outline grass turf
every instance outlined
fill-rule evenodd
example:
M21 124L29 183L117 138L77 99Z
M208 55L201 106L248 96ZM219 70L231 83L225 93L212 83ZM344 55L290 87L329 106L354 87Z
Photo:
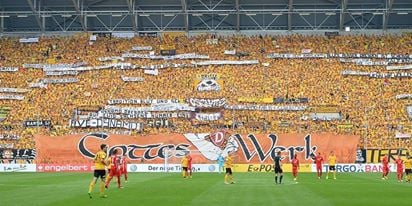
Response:
M129 183L123 183L125 189L117 189L115 178L106 193L109 198L99 198L97 183L93 195L93 199L89 199L87 192L89 183L92 177L92 173L0 173L0 205L4 206L21 205L54 205L74 205L78 206L87 205L139 205L150 206L154 205L177 206L192 205L197 206L208 205L242 206L259 205L388 205L409 205L412 199L411 194L412 184L406 183L398 183L395 179L395 173L390 174L390 180L381 180L379 173L340 173L337 180L316 179L315 173L301 173L297 184L294 183L290 174L286 173L282 185L274 185L274 173L234 173L236 184L227 185L223 184L223 174L211 173L195 173L193 179L183 179L180 173L129 173Z

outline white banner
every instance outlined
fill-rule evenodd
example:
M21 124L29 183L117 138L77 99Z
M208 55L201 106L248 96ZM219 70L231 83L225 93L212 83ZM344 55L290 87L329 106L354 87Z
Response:
M41 67L43 70L44 71L65 71L73 69L71 68L76 68L87 65L87 63L83 62L76 62L78 63L64 64L43 64L43 66ZM36 66L35 64L34 66Z
M13 149L14 147L14 143L0 143L0 149Z
M218 120L222 118L222 114L219 112L217 113L196 113L195 115L195 119L202 121L214 121Z
M179 118L183 118L187 119L191 118L191 116L190 112L178 112L180 113L175 112L171 112L163 113L165 112L159 113L143 112L147 115L146 116L133 113L134 114L124 114L122 115L122 119L135 119L139 118L150 119L160 119Z
M347 63L353 63L357 65L366 66L385 66L389 64L389 62L387 61L373 61L370 59L346 59L340 58L340 62Z
M138 68L151 70L158 69L175 68L180 68L193 67L193 65L189 64L184 64L168 63L164 63L166 64L154 65L142 65Z
M411 138L412 134L410 133L401 133L397 132L395 136L395 138L403 139L407 139Z
M92 70L106 69L110 69L110 68L123 70L124 69L134 69L137 67L135 66L130 63L123 63L119 62L121 63L115 63L109 64L98 66L92 67Z
M306 110L307 106L282 106L266 105L262 105L251 104L247 105L225 105L225 109L230 110L249 110L268 111L302 111Z
M158 69L150 70L152 69L145 69L144 72L144 74L147 74L157 76L159 73Z
M30 89L16 88L0 88L0 93L25 93L30 91Z
M0 100L23 100L24 98L24 96L20 95L0 95Z
M38 37L35 37L31 38L20 38L19 41L21 43L35 43L39 42L39 38Z
M123 128L131 130L136 130L140 131L143 127L142 123L133 122L129 122L115 119L82 119L78 120L70 120L69 126L71 127L90 128Z
M112 113L120 113L129 114L135 112L145 111L152 112L172 111L195 111L195 107L192 107L186 104L174 103L162 103L160 104L153 104L152 106L148 107L126 107L106 106L105 109L108 110L112 110Z
M118 119L160 119L179 118L184 118L188 119L191 118L191 112L164 112L156 113L140 111L135 111L131 113L115 113L120 111L116 110L107 110L105 109L98 112L99 113L92 112L87 115L83 115L79 116L79 118L84 119L95 118L95 119L99 118Z
M78 79L76 78L69 78L53 79L49 79L45 78L47 79L41 79L40 81L45 84L61 84L70 83L74 83L78 82Z
M218 39L206 39L206 44L209 45L214 45L218 44Z
M115 104L149 104L166 103L178 103L181 101L178 99L110 99L109 101L108 99L108 104L112 105Z
M295 59L316 58L326 58L328 57L327 54L312 53L304 54L306 53L299 54L279 53L275 53L267 55L267 58L273 58L290 59Z
M387 66L386 69L389 70L407 70L412 69L412 65L402 65L400 66Z
M39 69L43 69L43 68L45 64L23 64L23 68L28 68Z
M29 86L31 88L47 88L47 84L45 84L42 82L39 82L35 83L30 83Z
M0 72L17 72L18 71L18 67L0 67Z
M133 46L132 49L132 51L149 51L153 50L152 46Z
M134 38L135 34L134 32L112 32L112 36L118 38L127 38L129 39Z
M391 61L395 59L400 60L408 60L412 59L412 54L410 55L394 54L346 54L324 53L303 54L281 53L273 53L268 55L267 54L267 58L320 58L360 58L381 59L389 59L391 63L394 62L398 63L403 62L410 62L408 61Z
M137 66L130 64L132 63L126 63L121 62L117 63L114 63L97 66L77 66L79 67L71 66L69 65L56 67L56 66L49 67L45 67L43 64L43 71L47 72L56 71L54 72L61 71L79 71L77 72L86 71L96 70L107 69L112 69L110 68L117 69L122 69L120 70L127 69L135 69L136 67ZM42 66L40 65L26 65L29 66Z
M36 172L36 164L0 164L0 172Z
M225 49L224 54L229 55L235 55L236 54L236 50L226 50Z
M248 65L259 64L259 61L257 60L238 60L240 61L232 60L209 60L211 61L193 62L192 63L193 65L198 66L218 65Z
M78 72L76 71L46 71L45 74L47 76L57 76L72 75L78 75Z
M161 56L149 54L143 54L129 53L126 53L122 54L123 59L124 58L131 58L144 59L163 60L169 60L182 59L180 60L189 59L209 59L209 56L207 55L201 55L194 53L181 54L172 56Z
M226 104L226 100L225 98L217 99L201 99L191 98L187 101L189 101L190 105L199 108L218 108L222 107Z
M131 77L123 76L122 74L121 79L125 82L143 82L144 80L144 78L142 77Z
M412 94L398 94L400 95L396 95L396 99L412 99Z
M327 113L318 112L316 113L309 113L310 118L314 121L326 121L341 120L342 118L342 114L337 112L333 112Z
M301 52L303 54L308 54L312 52L312 49L302 49Z
M101 62L112 61L116 60L121 61L122 61L126 60L122 57L118 56L112 56L108 57L101 57L97 59Z
M23 68L44 69L42 70L45 71L63 71L71 69L69 68L74 68L82 66L84 66L88 63L82 62L76 62L78 63L68 64L23 64Z
M407 113L410 119L412 119L412 105L408 105L410 106L406 106Z
M128 170L126 171L131 172L182 172L181 164L128 164L127 166ZM218 172L219 170L218 165L216 164L192 164L192 170L194 173L199 172Z
M370 72L366 72L349 70L345 70L341 72L342 75L347 76L366 76L372 78L408 78L412 77L412 72L408 73L409 72L391 73L384 73Z
M19 140L20 138L20 136L15 134L0 134L0 140Z

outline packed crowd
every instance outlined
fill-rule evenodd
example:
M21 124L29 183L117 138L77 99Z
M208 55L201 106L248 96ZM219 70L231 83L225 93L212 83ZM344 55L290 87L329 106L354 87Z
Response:
M295 104L311 107L334 105L343 116L343 120L325 121L314 121L307 117L311 111L257 111L223 110L223 119L205 122L178 118L170 119L174 126L169 128L154 128L146 127L141 132L125 131L132 135L141 135L159 133L209 132L216 128L228 127L239 133L305 133L328 132L356 134L361 136L360 145L380 148L397 147L410 148L410 139L400 140L394 138L396 133L412 133L412 125L405 108L412 100L396 100L395 95L410 93L412 86L412 78L392 79L382 79L341 75L342 70L351 70L375 72L387 72L384 66L361 66L339 62L339 59L267 59L267 53L301 53L302 49L310 49L312 53L411 54L412 42L412 34L405 34L398 36L339 36L335 37L290 35L286 36L241 36L219 37L218 44L205 44L210 35L191 37L168 35L156 38L150 37L136 37L131 39L100 37L92 45L87 34L70 37L57 37L41 38L39 43L29 44L22 44L15 38L0 38L0 67L19 67L18 72L0 72L0 87L17 88L29 88L29 84L46 77L41 69L23 68L23 63L68 63L85 62L93 66L101 65L97 58L109 56L120 56L134 46L152 46L158 55L160 45L174 45L178 54L195 52L199 54L209 55L211 60L259 60L259 64L243 66L206 66L194 68L177 68L161 69L158 76L144 74L142 69L124 70L107 69L82 72L77 76L79 82L67 84L50 84L45 88L34 88L24 94L24 100L0 100L0 106L13 107L6 119L0 122L2 133L13 133L21 137L18 141L14 140L0 140L0 144L15 141L14 148L34 148L33 134L59 135L92 131L101 131L101 129L69 128L69 121L77 107L87 105L104 107L109 99L148 98L161 99L214 98L226 98L228 105L240 104L238 98L264 98L268 97L301 98L309 98L309 103ZM223 89L219 92L199 92L194 89L194 80L198 74L219 73L223 81ZM138 65L155 65L170 62L178 64L190 64L192 60L175 60L171 61L142 59L126 59L126 61ZM50 128L42 127L26 128L21 125L25 120L51 120L52 124ZM144 77L144 82L123 82L121 76ZM234 49L247 55L225 55L224 51ZM115 133L124 132L114 129L104 130Z

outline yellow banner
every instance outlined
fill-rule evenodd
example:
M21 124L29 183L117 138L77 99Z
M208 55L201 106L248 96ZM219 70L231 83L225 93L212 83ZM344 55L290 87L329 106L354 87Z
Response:
M50 64L56 64L56 59L54 58L49 58L48 60L47 58L47 63Z
M170 45L164 44L160 46L160 50L175 50L176 49L174 45Z
M339 129L352 129L353 128L353 124L340 124L336 127Z
M272 164L234 164L234 169L233 167L234 172L274 172L274 165ZM312 170L311 164L300 164L300 167L299 172L311 172ZM288 163L286 164L282 164L283 173L284 172L292 172L292 165Z
M238 98L238 102L245 103L273 103L273 98L269 97L261 98L256 98L244 97L240 97L242 98Z
M409 152L410 155L412 151L410 151L407 149L367 149L366 151L367 163L380 163L382 159L385 155L388 155L390 160L393 161L399 156L402 158L406 158L406 157Z
M187 36L187 33L185 32L163 32L162 35L164 37L170 38L174 38L178 37Z

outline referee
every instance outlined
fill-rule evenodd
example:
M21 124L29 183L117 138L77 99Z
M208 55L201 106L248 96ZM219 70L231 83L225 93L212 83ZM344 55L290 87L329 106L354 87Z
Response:
M282 184L283 174L283 170L281 166L282 166L281 161L281 153L280 151L276 154L278 155L274 158L275 166L275 183L278 184L278 176L279 178L279 184Z

